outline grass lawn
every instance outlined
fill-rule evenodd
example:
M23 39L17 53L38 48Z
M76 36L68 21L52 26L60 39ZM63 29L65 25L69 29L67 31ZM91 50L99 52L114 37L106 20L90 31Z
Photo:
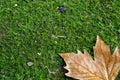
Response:
M0 80L73 80L73 79L65 76L64 74L66 71L62 68L66 65L62 59L59 55L59 53L70 52L75 52L78 50L84 51L82 50L85 49L93 56L93 47L95 44L96 40L96 36L98 35L110 46L112 53L117 45L120 49L120 1L118 0L63 0L0 0ZM62 13L58 10L58 7L64 5L65 7L65 11L66 12ZM32 66L28 66L27 62L32 62L33 64ZM119 74L116 80L120 80L120 76Z

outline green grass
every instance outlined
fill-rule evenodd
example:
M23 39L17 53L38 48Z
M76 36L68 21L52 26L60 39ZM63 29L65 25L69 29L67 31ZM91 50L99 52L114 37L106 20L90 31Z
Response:
M117 45L120 49L120 4L119 0L110 0L112 1L106 0L66 0L68 1L62 0L0 0L0 79L3 80L31 80L29 79L36 80L74 80L65 76L64 75L65 72L62 67L66 66L65 65L64 61L62 59L59 55L59 53L70 52L76 52L78 49L82 51L85 49L92 55L93 55L93 49L92 49L95 44L96 40L96 35L99 35L106 43L110 45L112 53ZM64 5L66 8L66 12L62 15L57 9L57 7L61 5ZM66 38L61 37L57 39L53 37L52 36L52 35L61 36L66 36ZM33 65L29 67L26 63L30 61L34 63ZM118 76L116 80L119 80L119 76Z

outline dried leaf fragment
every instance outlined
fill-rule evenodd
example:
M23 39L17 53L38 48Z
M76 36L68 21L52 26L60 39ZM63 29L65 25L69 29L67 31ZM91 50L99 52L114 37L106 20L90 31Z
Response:
M28 67L29 66L31 66L35 63L31 62L27 62Z
M68 53L60 54L60 55L64 60L66 64L65 70L66 69L68 70L68 73L65 74L68 76L76 79L83 80L114 80L118 73L120 69L120 53L118 48L118 46L115 50L112 56L110 50L109 46L104 43L99 37L98 35L97 38L96 45L93 47L94 51L94 61L86 50L84 50L84 54L81 52L79 50L77 54L73 53Z

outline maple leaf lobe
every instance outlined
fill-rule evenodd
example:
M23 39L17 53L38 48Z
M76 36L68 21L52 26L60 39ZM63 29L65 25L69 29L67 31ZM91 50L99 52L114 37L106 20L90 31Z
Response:
M104 43L105 42L101 40L99 36L97 36L97 40L95 46L93 47L94 51L94 61L86 50L84 50L84 54L80 51L79 50L77 54L75 53L64 53L59 55L64 59L64 60L66 64L65 70L66 68L68 71L69 72L65 74L68 76L76 79L83 80L114 80L118 73L120 69L120 53L118 48L117 46L112 56L110 50L109 46Z

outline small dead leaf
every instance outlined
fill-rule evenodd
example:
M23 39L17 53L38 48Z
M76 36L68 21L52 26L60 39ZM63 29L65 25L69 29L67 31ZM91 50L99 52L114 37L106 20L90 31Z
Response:
M29 66L31 66L35 63L31 62L27 62L28 67Z
M66 38L66 36L56 35L52 34L52 37L56 39L61 38Z
M110 50L109 46L104 43L99 37L98 35L97 38L97 39L95 47L93 47L94 51L94 61L86 50L84 50L84 54L81 52L79 50L77 54L73 53L68 53L60 54L60 55L64 60L66 64L65 70L66 69L68 70L68 73L66 73L67 76L80 80L114 80L118 74L118 73L120 69L120 53L118 48L117 46L112 56Z

